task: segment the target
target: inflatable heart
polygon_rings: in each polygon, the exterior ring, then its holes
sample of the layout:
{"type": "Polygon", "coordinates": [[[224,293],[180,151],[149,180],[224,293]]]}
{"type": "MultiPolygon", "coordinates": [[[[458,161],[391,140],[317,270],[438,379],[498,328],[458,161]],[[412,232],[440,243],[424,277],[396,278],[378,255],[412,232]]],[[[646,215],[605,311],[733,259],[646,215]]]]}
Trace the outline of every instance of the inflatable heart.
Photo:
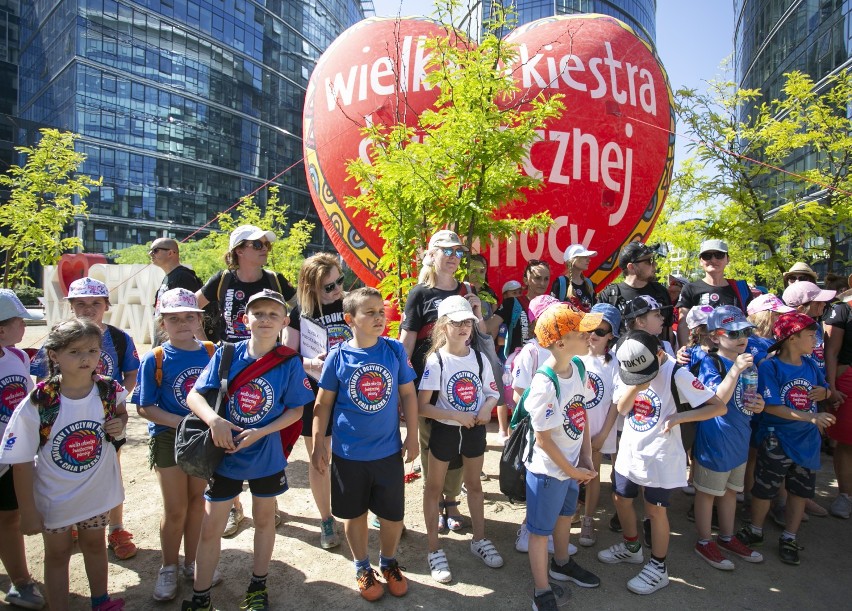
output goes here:
{"type": "Polygon", "coordinates": [[[83,277],[87,276],[90,266],[101,263],[108,263],[104,255],[79,253],[73,254],[66,253],[61,256],[57,266],[57,272],[63,296],[67,296],[69,287],[72,282],[83,277]]]}
{"type": "MultiPolygon", "coordinates": [[[[489,284],[499,287],[505,280],[520,279],[527,260],[541,258],[550,264],[554,275],[563,273],[562,251],[572,243],[581,242],[598,252],[588,271],[599,287],[617,275],[617,253],[627,241],[646,238],[660,212],[672,173],[674,153],[674,122],[671,91],[664,71],[653,49],[621,22],[603,14],[550,17],[523,26],[506,37],[519,48],[518,62],[509,67],[521,91],[513,102],[522,104],[537,95],[563,94],[566,109],[561,118],[551,122],[531,149],[523,171],[543,179],[543,188],[502,212],[518,218],[547,210],[556,221],[548,232],[482,246],[489,260],[489,284]]],[[[346,161],[365,155],[366,143],[358,131],[366,122],[395,123],[398,109],[407,110],[404,119],[409,126],[416,123],[415,115],[433,103],[437,93],[422,86],[426,56],[422,43],[423,37],[444,34],[443,26],[425,18],[388,19],[370,18],[345,31],[322,56],[308,84],[304,116],[304,150],[311,195],[323,223],[338,251],[363,281],[374,286],[380,274],[375,266],[383,246],[381,238],[366,227],[366,215],[356,216],[342,204],[346,196],[357,194],[353,181],[346,181],[346,161]]]]}

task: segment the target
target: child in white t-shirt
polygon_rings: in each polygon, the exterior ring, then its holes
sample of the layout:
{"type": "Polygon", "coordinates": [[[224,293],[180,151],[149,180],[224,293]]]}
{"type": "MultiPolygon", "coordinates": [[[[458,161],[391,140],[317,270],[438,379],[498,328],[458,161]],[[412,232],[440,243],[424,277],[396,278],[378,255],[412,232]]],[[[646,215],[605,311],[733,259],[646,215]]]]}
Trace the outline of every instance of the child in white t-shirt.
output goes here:
{"type": "Polygon", "coordinates": [[[44,571],[48,602],[52,609],[66,608],[68,596],[68,567],[72,550],[71,526],[76,525],[90,585],[92,608],[96,611],[112,611],[125,608],[122,599],[109,599],[107,587],[108,573],[104,533],[110,509],[123,502],[124,494],[113,439],[122,436],[127,419],[124,401],[128,392],[115,381],[94,374],[101,355],[102,332],[94,322],[80,318],[59,323],[52,328],[44,345],[49,362],[49,376],[15,410],[6,429],[0,454],[0,462],[13,464],[15,489],[20,508],[22,533],[29,535],[43,533],[45,553],[44,571]]]}
{"type": "Polygon", "coordinates": [[[572,358],[587,351],[588,331],[598,327],[602,319],[600,314],[583,314],[564,304],[550,305],[541,315],[536,323],[535,334],[540,344],[551,352],[551,356],[539,368],[526,395],[525,404],[535,436],[532,454],[526,464],[527,528],[529,532],[529,558],[534,584],[534,609],[556,609],[556,598],[549,584],[549,577],[561,581],[572,581],[582,587],[592,588],[600,586],[600,579],[580,566],[569,556],[569,541],[572,518],[576,510],[580,484],[588,482],[596,476],[592,463],[591,441],[586,418],[586,404],[591,398],[591,391],[572,358]],[[554,555],[548,566],[548,537],[552,533],[554,540],[554,555]]]}
{"type": "Polygon", "coordinates": [[[680,424],[704,420],[726,413],[726,405],[706,388],[685,368],[672,369],[676,366],[663,349],[658,338],[645,331],[631,330],[619,342],[616,355],[619,362],[621,383],[614,392],[619,412],[626,417],[615,467],[614,487],[616,507],[623,530],[624,541],[600,552],[597,559],[610,564],[625,562],[639,564],[644,562],[633,503],[640,486],[644,488],[645,514],[650,519],[652,536],[652,557],[639,574],[627,582],[628,590],[638,594],[650,594],[669,584],[665,561],[670,536],[667,509],[672,490],[686,485],[686,457],[680,435],[680,424]],[[680,399],[694,408],[678,413],[671,386],[675,382],[680,399]]]}
{"type": "MultiPolygon", "coordinates": [[[[640,295],[626,303],[623,312],[623,317],[628,330],[643,330],[658,338],[662,333],[665,319],[662,310],[662,305],[652,297],[647,295],[640,295]]],[[[670,342],[661,339],[661,344],[665,352],[674,358],[675,353],[670,342]]]]}

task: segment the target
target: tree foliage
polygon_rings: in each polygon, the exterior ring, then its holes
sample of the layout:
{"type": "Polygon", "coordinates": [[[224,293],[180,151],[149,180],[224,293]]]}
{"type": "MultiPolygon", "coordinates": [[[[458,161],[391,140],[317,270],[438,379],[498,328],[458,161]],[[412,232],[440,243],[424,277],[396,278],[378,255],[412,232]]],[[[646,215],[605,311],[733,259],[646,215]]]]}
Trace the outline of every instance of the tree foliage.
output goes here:
{"type": "MultiPolygon", "coordinates": [[[[732,254],[729,274],[777,289],[781,287],[781,275],[794,261],[827,262],[829,271],[847,264],[842,260],[852,208],[850,169],[852,165],[852,119],[847,112],[852,98],[852,81],[846,73],[828,79],[825,89],[818,90],[809,76],[796,72],[786,74],[781,100],[760,101],[760,91],[737,89],[733,82],[712,81],[705,93],[683,88],[676,93],[676,109],[681,127],[692,140],[691,155],[680,166],[672,182],[666,207],[650,239],[664,242],[694,263],[701,240],[716,237],[727,241],[732,254]],[[777,168],[797,162],[812,169],[786,174],[777,168]],[[744,109],[752,110],[741,120],[744,109]]],[[[670,258],[661,271],[668,272],[680,265],[678,258],[670,258]]],[[[693,271],[688,265],[682,272],[693,271]]]]}
{"type": "MultiPolygon", "coordinates": [[[[525,232],[545,231],[553,221],[546,212],[527,219],[515,219],[505,213],[511,202],[522,200],[524,191],[540,188],[541,180],[525,176],[520,166],[539,130],[564,109],[559,97],[523,99],[505,67],[516,59],[516,50],[495,35],[508,24],[502,13],[489,25],[489,32],[477,46],[448,25],[444,36],[426,41],[430,54],[426,82],[439,90],[434,106],[420,114],[415,128],[405,124],[405,99],[397,100],[394,121],[366,126],[362,131],[369,141],[369,161],[355,159],[346,166],[350,177],[356,181],[361,195],[347,198],[346,205],[371,215],[367,225],[377,230],[386,243],[378,267],[385,275],[378,288],[401,307],[407,292],[417,282],[418,254],[435,230],[446,227],[455,230],[469,246],[525,232]]],[[[437,18],[448,23],[455,22],[460,3],[453,0],[438,3],[437,18]]]]}
{"type": "MultiPolygon", "coordinates": [[[[228,250],[230,231],[241,225],[250,224],[275,233],[278,238],[269,254],[267,267],[283,274],[288,281],[295,286],[299,270],[304,259],[304,250],[310,240],[315,225],[304,219],[291,223],[287,214],[289,206],[281,201],[277,187],[270,187],[266,206],[263,210],[256,204],[252,196],[243,197],[234,214],[222,213],[216,218],[219,229],[211,232],[199,239],[189,240],[181,244],[181,262],[190,265],[202,280],[208,278],[225,267],[224,257],[228,250]]],[[[139,245],[109,253],[117,263],[145,263],[149,261],[146,245],[139,245]]]]}
{"type": "Polygon", "coordinates": [[[10,199],[0,206],[0,252],[4,252],[2,274],[3,287],[13,287],[33,282],[26,272],[29,265],[35,262],[45,265],[55,264],[62,254],[83,245],[78,237],[63,237],[75,217],[86,214],[86,199],[92,185],[100,185],[101,181],[76,172],[87,156],[74,150],[74,142],[78,135],[53,129],[41,129],[41,140],[33,147],[16,147],[17,151],[26,156],[25,166],[12,165],[6,175],[0,175],[0,185],[10,189],[10,199]]]}

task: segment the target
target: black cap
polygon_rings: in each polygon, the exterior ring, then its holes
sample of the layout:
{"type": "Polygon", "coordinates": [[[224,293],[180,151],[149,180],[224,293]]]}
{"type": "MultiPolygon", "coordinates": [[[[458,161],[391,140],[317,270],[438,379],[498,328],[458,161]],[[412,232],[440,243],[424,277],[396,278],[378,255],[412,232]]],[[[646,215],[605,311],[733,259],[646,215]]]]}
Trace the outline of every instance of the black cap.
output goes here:
{"type": "Polygon", "coordinates": [[[619,256],[619,266],[622,270],[626,269],[628,263],[634,263],[639,260],[649,256],[654,256],[657,254],[655,250],[640,242],[633,241],[623,247],[619,256]]]}

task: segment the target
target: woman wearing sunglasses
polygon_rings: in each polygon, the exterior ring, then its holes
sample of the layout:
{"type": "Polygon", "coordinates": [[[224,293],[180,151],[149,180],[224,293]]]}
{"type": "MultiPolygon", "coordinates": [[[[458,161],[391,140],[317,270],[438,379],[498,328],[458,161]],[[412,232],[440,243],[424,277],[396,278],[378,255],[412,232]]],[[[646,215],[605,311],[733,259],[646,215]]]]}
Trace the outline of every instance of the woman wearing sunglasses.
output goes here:
{"type": "MultiPolygon", "coordinates": [[[[328,350],[337,344],[352,338],[352,332],[343,317],[344,278],[337,254],[320,253],[307,258],[301,266],[297,288],[298,303],[291,312],[289,326],[284,329],[284,344],[303,355],[303,364],[315,397],[319,389],[317,385],[328,350]],[[318,353],[316,346],[324,340],[325,350],[318,353]]],[[[330,549],[338,546],[340,541],[330,504],[331,484],[329,468],[322,474],[309,464],[309,481],[312,494],[321,517],[320,544],[323,549],[330,549]]],[[[309,457],[313,452],[312,431],[314,402],[304,405],[302,424],[302,434],[309,457]]],[[[331,456],[331,431],[332,421],[330,417],[325,435],[326,454],[331,456]]]]}
{"type": "Polygon", "coordinates": [[[785,288],[796,282],[801,281],[816,283],[817,281],[817,274],[809,265],[803,262],[796,262],[790,269],[783,274],[783,280],[785,288]]]}
{"type": "MultiPolygon", "coordinates": [[[[405,347],[417,376],[415,384],[418,388],[424,371],[426,355],[431,347],[431,332],[438,318],[438,307],[443,300],[453,295],[462,295],[467,299],[479,321],[480,329],[484,331],[483,317],[480,299],[468,289],[468,285],[457,280],[455,275],[468,250],[454,231],[444,229],[437,232],[431,237],[424,258],[418,284],[408,294],[399,338],[405,347]]],[[[460,463],[451,462],[444,481],[443,500],[439,504],[439,530],[446,528],[457,531],[464,527],[464,523],[458,507],[463,475],[460,463]]],[[[424,478],[428,478],[430,423],[422,417],[418,420],[422,470],[424,478]]]]}

